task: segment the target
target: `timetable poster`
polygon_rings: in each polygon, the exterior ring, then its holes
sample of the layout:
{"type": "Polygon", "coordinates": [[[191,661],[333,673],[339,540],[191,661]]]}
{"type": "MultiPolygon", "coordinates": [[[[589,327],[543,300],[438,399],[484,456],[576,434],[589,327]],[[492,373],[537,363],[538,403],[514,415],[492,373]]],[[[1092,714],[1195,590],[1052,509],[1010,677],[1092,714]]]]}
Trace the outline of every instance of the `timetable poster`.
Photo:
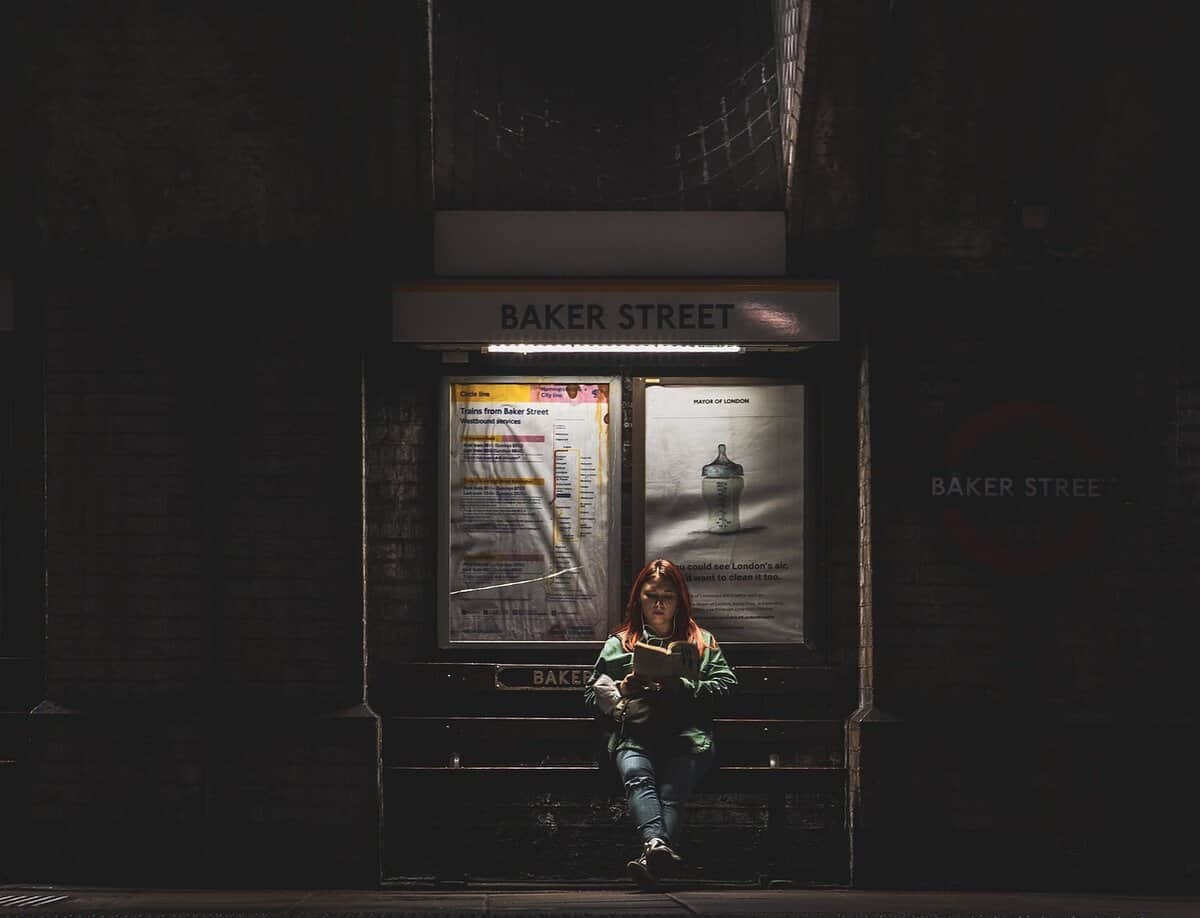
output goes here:
{"type": "Polygon", "coordinates": [[[799,384],[647,385],[645,392],[645,558],[669,558],[685,571],[699,624],[712,628],[722,641],[787,643],[803,641],[804,559],[804,387],[799,384]]]}
{"type": "Polygon", "coordinates": [[[610,629],[610,464],[609,382],[450,382],[449,455],[449,570],[448,635],[450,642],[602,641],[610,629]]]}

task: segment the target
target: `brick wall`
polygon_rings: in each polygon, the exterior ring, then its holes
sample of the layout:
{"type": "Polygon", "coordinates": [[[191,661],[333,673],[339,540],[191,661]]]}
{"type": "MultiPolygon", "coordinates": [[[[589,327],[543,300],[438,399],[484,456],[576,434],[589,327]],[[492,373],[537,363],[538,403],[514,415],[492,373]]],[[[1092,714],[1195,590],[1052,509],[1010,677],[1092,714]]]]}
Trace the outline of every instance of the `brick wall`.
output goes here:
{"type": "Polygon", "coordinates": [[[1124,16],[1115,9],[1080,11],[1068,5],[1045,5],[1029,0],[984,6],[937,2],[880,4],[857,0],[847,3],[814,3],[813,34],[800,117],[801,185],[791,218],[791,270],[817,276],[830,272],[861,274],[871,259],[946,259],[968,264],[1047,254],[1063,258],[1150,257],[1170,240],[1171,169],[1154,167],[1170,149],[1164,132],[1180,90],[1168,67],[1175,40],[1169,23],[1157,16],[1124,16]]]}
{"type": "MultiPolygon", "coordinates": [[[[389,276],[428,249],[426,19],[424,3],[275,9],[96,8],[54,3],[20,9],[5,34],[16,79],[5,82],[23,131],[5,138],[5,213],[5,251],[20,250],[20,307],[44,333],[46,404],[46,699],[20,729],[30,735],[31,874],[41,879],[287,882],[375,882],[378,868],[377,721],[362,704],[360,395],[364,329],[384,326],[389,276]],[[110,821],[119,812],[135,830],[113,839],[110,821]]],[[[21,614],[41,630],[42,610],[28,607],[21,614]]]]}
{"type": "Polygon", "coordinates": [[[201,380],[209,376],[192,356],[194,339],[168,334],[163,303],[141,284],[116,281],[89,271],[74,284],[47,293],[46,372],[48,694],[65,703],[113,701],[179,694],[203,684],[208,654],[205,505],[211,490],[204,446],[209,427],[201,380]]]}
{"type": "MultiPolygon", "coordinates": [[[[817,4],[801,114],[802,182],[791,219],[791,270],[842,277],[849,326],[857,314],[870,326],[872,361],[874,683],[883,719],[862,727],[863,800],[856,837],[855,883],[1166,887],[1196,883],[1198,859],[1185,827],[1196,800],[1184,775],[1196,764],[1185,749],[1194,684],[1186,654],[1196,634],[1187,603],[1195,584],[1195,492],[1190,457],[1189,362],[1176,343],[1184,332],[1166,278],[1170,233],[1164,128],[1178,92],[1166,70],[1167,26],[1157,19],[1099,11],[1082,22],[1073,10],[1027,3],[981,9],[946,3],[817,4]],[[1090,548],[1033,576],[1003,572],[974,559],[945,527],[929,478],[947,471],[948,442],[972,417],[1017,400],[1057,405],[1099,441],[1107,471],[1119,484],[1090,548]]],[[[992,506],[977,519],[1014,550],[1050,543],[1071,526],[1066,509],[992,506]]],[[[1027,431],[1021,446],[993,439],[987,451],[997,468],[1022,456],[1047,467],[1062,459],[1063,444],[1027,431]]]]}
{"type": "Polygon", "coordinates": [[[1028,206],[1046,207],[1048,224],[1034,236],[1060,257],[1109,257],[1122,252],[1147,252],[1166,227],[1162,208],[1165,174],[1144,164],[1162,141],[1160,131],[1169,110],[1170,84],[1156,47],[1166,46],[1165,24],[1154,17],[1125,18],[1113,10],[1097,10],[1082,18],[1068,7],[1022,2],[978,9],[947,3],[895,5],[888,38],[887,130],[884,139],[878,254],[926,256],[935,252],[964,259],[1012,256],[1028,250],[1029,236],[1022,228],[1022,210],[1028,206]]]}
{"type": "Polygon", "coordinates": [[[374,680],[388,663],[429,658],[436,647],[436,571],[437,493],[431,483],[438,481],[436,383],[443,371],[436,355],[407,351],[400,355],[386,350],[372,352],[367,385],[367,503],[369,643],[370,679],[374,680]]]}
{"type": "Polygon", "coordinates": [[[47,698],[31,718],[34,838],[43,846],[34,866],[45,878],[167,876],[178,882],[215,882],[252,867],[254,876],[295,877],[302,864],[316,876],[372,882],[378,874],[376,754],[379,727],[363,701],[360,530],[360,325],[346,307],[365,313],[371,295],[341,271],[215,266],[190,289],[181,290],[177,278],[195,274],[195,264],[155,271],[141,258],[133,270],[77,263],[70,282],[46,282],[47,478],[47,698]],[[116,811],[141,828],[121,844],[101,843],[116,811]]]}
{"type": "MultiPolygon", "coordinates": [[[[895,525],[877,536],[888,543],[888,556],[877,556],[877,574],[895,585],[896,646],[913,646],[901,637],[913,616],[947,633],[954,646],[979,648],[980,658],[963,660],[961,675],[978,683],[978,690],[960,703],[994,702],[1004,707],[1070,710],[1089,704],[1123,704],[1131,710],[1156,709],[1165,700],[1140,677],[1159,672],[1180,650],[1171,638],[1179,600],[1176,586],[1185,547],[1165,523],[1177,514],[1172,451],[1175,423],[1174,363],[1169,336],[1144,326],[1139,333],[1124,324],[1104,331],[1086,319],[1099,302],[1119,310],[1129,290],[1102,291],[1088,281],[1066,302],[1053,302],[1037,284],[1014,285],[1006,292],[955,284],[948,293],[956,301],[984,299],[993,321],[965,316],[934,287],[923,298],[946,303],[922,325],[921,342],[892,326],[905,347],[880,357],[880,397],[888,409],[878,431],[877,506],[895,525]],[[945,469],[947,442],[970,418],[1007,401],[1046,401],[1060,407],[1097,441],[1103,455],[1097,470],[1116,478],[1113,497],[1096,504],[1103,515],[1092,547],[1029,580],[971,562],[940,523],[941,505],[931,498],[928,477],[945,469]],[[1025,688],[994,678],[1007,663],[981,659],[998,646],[1021,654],[1025,688]],[[1081,655],[1071,670],[1062,672],[1060,652],[1080,648],[1081,655]],[[982,607],[1005,611],[980,621],[975,613],[982,607]],[[1047,639],[1030,648],[1027,640],[1034,631],[1047,639]],[[942,610],[936,621],[926,617],[931,604],[942,610]],[[1044,659],[1041,648],[1056,648],[1044,659]]],[[[992,518],[996,536],[1025,547],[1049,544],[1072,520],[1064,511],[1027,505],[1022,511],[992,518]]],[[[994,462],[1029,463],[1030,474],[1050,474],[1051,465],[1069,466],[1073,458],[1051,443],[1032,440],[996,449],[994,462]]],[[[897,709],[925,706],[938,690],[908,672],[891,691],[897,709]]]]}
{"type": "MultiPolygon", "coordinates": [[[[1190,598],[1195,585],[1196,512],[1186,495],[1188,435],[1179,403],[1189,397],[1186,364],[1170,314],[1151,308],[1153,322],[1097,324],[1096,314],[1126,315],[1146,283],[1117,270],[1096,274],[1063,270],[1068,278],[1053,285],[1045,274],[1019,281],[931,280],[888,284],[896,309],[873,316],[874,599],[876,704],[903,722],[881,724],[864,744],[866,825],[906,840],[871,862],[869,831],[866,860],[884,884],[920,874],[926,883],[1163,887],[1194,882],[1196,855],[1183,815],[1195,801],[1184,775],[1196,764],[1186,743],[1194,683],[1187,655],[1197,636],[1190,598]],[[948,446],[958,433],[1002,404],[1052,404],[1097,443],[1102,454],[1092,472],[1114,481],[1113,497],[1092,502],[1097,518],[1094,540],[1067,558],[1024,571],[1001,568],[971,551],[944,518],[948,503],[931,495],[931,476],[946,474],[948,446]]],[[[1069,530],[1081,509],[1034,499],[987,506],[958,501],[988,539],[1035,556],[1069,530]]],[[[992,433],[977,446],[975,473],[1067,474],[1089,461],[1025,420],[992,433]]]]}
{"type": "Polygon", "coordinates": [[[173,266],[148,282],[146,265],[118,274],[92,263],[77,266],[77,283],[53,287],[47,294],[47,335],[48,695],[58,701],[99,703],[214,694],[272,699],[297,697],[308,704],[347,705],[360,701],[359,502],[359,361],[356,321],[347,322],[341,301],[361,298],[341,280],[239,270],[181,292],[173,266]]]}
{"type": "Polygon", "coordinates": [[[19,228],[18,244],[121,249],[273,249],[317,246],[392,254],[409,227],[404,212],[428,198],[422,194],[423,99],[426,20],[423,2],[318,4],[300,10],[266,6],[198,10],[183,6],[143,8],[41,4],[16,11],[18,109],[27,129],[14,157],[21,175],[18,200],[29,202],[29,224],[19,228]]]}

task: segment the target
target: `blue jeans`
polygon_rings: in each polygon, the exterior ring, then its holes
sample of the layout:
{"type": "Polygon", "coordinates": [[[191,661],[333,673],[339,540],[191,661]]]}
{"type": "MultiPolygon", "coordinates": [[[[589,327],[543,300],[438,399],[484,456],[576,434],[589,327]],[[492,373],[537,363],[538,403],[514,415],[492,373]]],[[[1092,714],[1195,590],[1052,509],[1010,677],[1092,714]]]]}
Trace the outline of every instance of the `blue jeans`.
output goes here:
{"type": "Polygon", "coordinates": [[[639,749],[618,749],[615,756],[615,765],[625,788],[629,809],[645,842],[656,837],[666,840],[672,847],[678,847],[682,841],[683,823],[683,806],[690,797],[695,786],[711,765],[715,750],[711,747],[700,753],[691,752],[669,755],[660,755],[639,749]]]}

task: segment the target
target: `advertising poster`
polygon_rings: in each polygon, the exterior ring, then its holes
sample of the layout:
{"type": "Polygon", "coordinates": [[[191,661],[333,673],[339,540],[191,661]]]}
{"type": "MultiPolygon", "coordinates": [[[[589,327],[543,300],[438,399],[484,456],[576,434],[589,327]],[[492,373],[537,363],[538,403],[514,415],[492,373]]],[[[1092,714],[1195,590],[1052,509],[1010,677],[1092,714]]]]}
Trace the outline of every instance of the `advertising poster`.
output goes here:
{"type": "Polygon", "coordinates": [[[498,382],[480,379],[449,382],[447,537],[449,546],[443,642],[602,641],[610,628],[611,538],[612,429],[610,407],[613,382],[498,382]]]}
{"type": "Polygon", "coordinates": [[[804,387],[798,384],[747,384],[646,385],[645,393],[644,547],[646,560],[665,556],[686,571],[698,621],[727,642],[799,642],[803,640],[804,563],[804,387]]]}

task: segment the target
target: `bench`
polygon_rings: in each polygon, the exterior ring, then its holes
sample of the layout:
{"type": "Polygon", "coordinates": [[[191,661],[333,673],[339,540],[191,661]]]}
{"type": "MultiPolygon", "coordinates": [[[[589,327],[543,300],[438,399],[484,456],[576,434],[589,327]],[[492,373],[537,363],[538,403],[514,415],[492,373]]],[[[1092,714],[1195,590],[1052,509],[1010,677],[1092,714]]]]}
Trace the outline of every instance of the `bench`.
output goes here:
{"type": "MultiPolygon", "coordinates": [[[[600,767],[600,726],[582,710],[582,684],[591,666],[552,666],[458,663],[393,666],[371,695],[383,721],[385,875],[470,875],[506,859],[498,849],[479,850],[450,867],[422,855],[420,844],[404,837],[418,810],[437,833],[439,803],[448,815],[453,804],[462,804],[463,815],[445,818],[499,839],[517,835],[521,804],[537,812],[535,824],[550,827],[564,841],[542,859],[548,875],[580,875],[580,838],[595,836],[597,845],[626,846],[631,830],[624,816],[623,793],[614,770],[600,767]]],[[[799,823],[810,824],[814,838],[833,823],[828,842],[835,847],[842,845],[847,774],[844,758],[844,716],[829,716],[834,708],[847,706],[852,690],[838,671],[825,667],[738,666],[739,690],[718,704],[714,725],[717,753],[715,765],[698,786],[696,799],[713,818],[730,824],[725,833],[714,823],[709,835],[740,835],[764,850],[786,847],[777,843],[799,823]],[[751,831],[740,810],[760,808],[751,831]]],[[[785,866],[774,865],[774,874],[796,874],[785,866]]],[[[831,861],[844,864],[844,851],[831,861]]]]}

